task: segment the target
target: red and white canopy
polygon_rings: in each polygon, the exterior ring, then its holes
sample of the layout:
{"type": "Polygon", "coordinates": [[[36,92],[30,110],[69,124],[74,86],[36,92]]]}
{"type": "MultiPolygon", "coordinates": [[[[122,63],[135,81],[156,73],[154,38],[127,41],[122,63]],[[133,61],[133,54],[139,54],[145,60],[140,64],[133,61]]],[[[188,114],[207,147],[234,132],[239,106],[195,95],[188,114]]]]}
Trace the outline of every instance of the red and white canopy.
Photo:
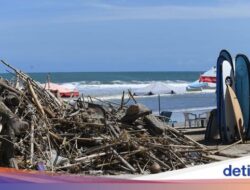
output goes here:
{"type": "Polygon", "coordinates": [[[60,96],[63,97],[78,97],[79,95],[79,91],[75,89],[71,90],[73,89],[69,89],[61,85],[54,83],[48,82],[50,83],[46,83],[45,85],[45,89],[49,90],[53,92],[59,92],[60,96]]]}
{"type": "Polygon", "coordinates": [[[216,67],[212,67],[211,69],[201,75],[199,79],[199,82],[214,83],[216,83],[216,67]]]}

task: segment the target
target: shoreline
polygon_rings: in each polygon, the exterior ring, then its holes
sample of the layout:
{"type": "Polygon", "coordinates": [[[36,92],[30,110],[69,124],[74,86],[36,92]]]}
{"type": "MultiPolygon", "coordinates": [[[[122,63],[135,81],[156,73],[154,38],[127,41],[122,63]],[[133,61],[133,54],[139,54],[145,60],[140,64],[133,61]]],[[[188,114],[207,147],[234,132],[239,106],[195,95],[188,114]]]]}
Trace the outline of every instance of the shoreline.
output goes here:
{"type": "MultiPolygon", "coordinates": [[[[149,95],[142,95],[134,96],[135,100],[137,98],[155,98],[159,96],[160,95],[160,97],[178,96],[184,95],[195,94],[211,94],[215,93],[215,90],[211,89],[207,90],[199,91],[186,91],[185,93],[171,94],[160,94],[158,95],[159,94],[149,95]]],[[[122,96],[122,92],[120,95],[115,95],[99,96],[88,95],[84,96],[87,97],[91,96],[93,98],[97,98],[101,100],[120,100],[122,96]]],[[[126,93],[125,98],[129,98],[129,97],[126,93]]],[[[84,95],[84,93],[81,93],[81,95],[84,95]]]]}

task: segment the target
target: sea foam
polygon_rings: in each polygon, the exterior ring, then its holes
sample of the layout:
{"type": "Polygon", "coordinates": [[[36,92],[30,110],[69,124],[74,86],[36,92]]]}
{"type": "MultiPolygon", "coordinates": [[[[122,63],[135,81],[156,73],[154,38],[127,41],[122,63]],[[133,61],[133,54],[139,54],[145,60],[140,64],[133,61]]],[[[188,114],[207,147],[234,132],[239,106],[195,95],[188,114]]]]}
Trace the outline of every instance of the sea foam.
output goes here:
{"type": "Polygon", "coordinates": [[[190,83],[191,82],[183,81],[128,81],[121,81],[115,80],[117,81],[111,81],[108,83],[103,84],[99,81],[86,82],[86,81],[75,82],[65,83],[61,84],[65,87],[69,89],[75,89],[79,90],[81,94],[102,97],[120,97],[123,91],[125,91],[125,92],[129,90],[137,95],[141,96],[145,96],[150,92],[151,92],[155,95],[162,94],[160,95],[165,95],[170,94],[174,92],[175,94],[196,93],[209,93],[214,92],[214,90],[210,90],[199,92],[188,92],[187,93],[186,88],[190,83]]]}

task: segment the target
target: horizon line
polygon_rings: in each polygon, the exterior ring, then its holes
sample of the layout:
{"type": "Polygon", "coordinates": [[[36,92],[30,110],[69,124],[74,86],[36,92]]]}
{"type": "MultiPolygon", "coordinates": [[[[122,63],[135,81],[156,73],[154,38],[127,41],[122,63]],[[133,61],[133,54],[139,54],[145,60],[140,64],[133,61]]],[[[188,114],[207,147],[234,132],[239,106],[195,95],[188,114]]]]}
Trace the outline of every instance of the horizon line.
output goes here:
{"type": "MultiPolygon", "coordinates": [[[[205,70],[203,71],[192,71],[188,70],[184,71],[173,70],[165,71],[45,71],[37,72],[39,71],[31,72],[26,72],[22,70],[18,70],[21,71],[24,73],[33,74],[42,74],[59,73],[146,73],[144,72],[151,73],[158,73],[162,72],[160,73],[169,72],[191,72],[189,73],[194,72],[205,72],[205,70]]],[[[14,73],[10,72],[0,72],[0,74],[16,74],[13,72],[14,73]]]]}

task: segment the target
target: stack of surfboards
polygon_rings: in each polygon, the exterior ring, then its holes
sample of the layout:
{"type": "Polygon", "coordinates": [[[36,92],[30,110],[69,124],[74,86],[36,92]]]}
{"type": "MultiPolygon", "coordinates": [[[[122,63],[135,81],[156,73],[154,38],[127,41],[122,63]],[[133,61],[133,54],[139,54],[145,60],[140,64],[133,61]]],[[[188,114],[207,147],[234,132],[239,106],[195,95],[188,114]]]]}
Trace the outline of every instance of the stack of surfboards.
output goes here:
{"type": "Polygon", "coordinates": [[[217,80],[216,84],[217,104],[217,114],[218,124],[220,131],[220,135],[223,141],[230,143],[239,140],[243,141],[250,138],[250,128],[249,124],[250,114],[250,86],[249,88],[250,82],[250,63],[247,57],[242,54],[238,54],[234,61],[229,52],[225,50],[222,50],[217,60],[217,80]]]}
{"type": "Polygon", "coordinates": [[[217,62],[217,83],[216,87],[217,101],[217,123],[219,127],[220,131],[220,135],[223,142],[231,143],[235,141],[239,140],[243,141],[250,138],[250,129],[249,125],[250,113],[250,99],[249,101],[250,93],[250,84],[249,80],[250,70],[250,63],[248,59],[245,55],[241,54],[237,55],[234,62],[229,52],[225,50],[222,50],[219,55],[217,62]]]}

